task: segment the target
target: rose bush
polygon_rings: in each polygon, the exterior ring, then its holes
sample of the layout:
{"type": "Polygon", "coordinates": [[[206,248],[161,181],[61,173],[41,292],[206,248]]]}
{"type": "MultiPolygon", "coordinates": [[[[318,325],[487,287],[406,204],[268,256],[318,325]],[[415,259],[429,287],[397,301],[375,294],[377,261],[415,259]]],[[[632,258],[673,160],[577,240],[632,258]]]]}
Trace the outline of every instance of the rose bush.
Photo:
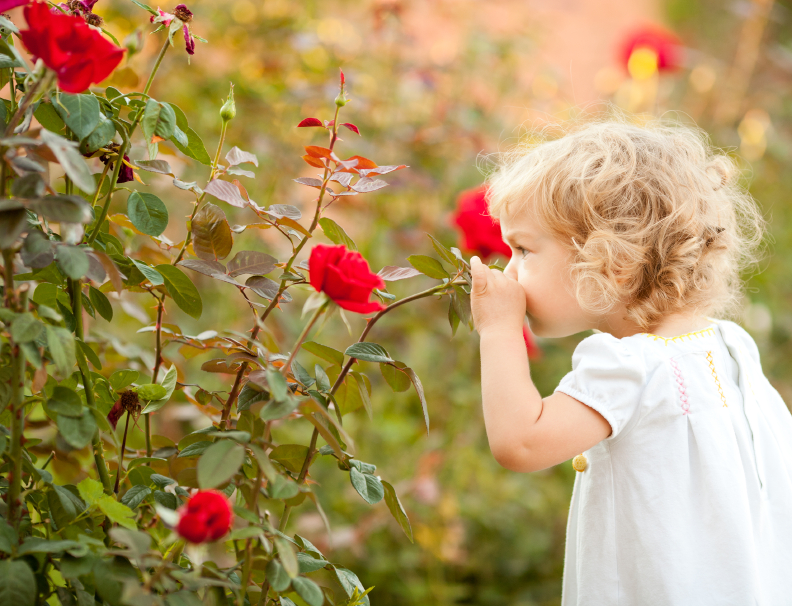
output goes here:
{"type": "MultiPolygon", "coordinates": [[[[309,499],[326,520],[309,470],[319,456],[332,457],[359,497],[372,506],[382,501],[411,542],[411,523],[392,484],[375,473],[377,465],[359,460],[343,417],[361,410],[372,416],[372,382],[366,373],[373,364],[394,393],[414,389],[428,433],[430,416],[423,386],[415,371],[369,338],[380,318],[408,303],[435,296],[449,297],[448,321],[454,334],[461,322],[470,328],[469,266],[459,251],[429,237],[438,257],[411,254],[408,267],[386,266],[375,274],[343,227],[323,214],[330,205],[389,186],[382,177],[407,166],[380,165],[362,155],[338,156],[339,127],[360,136],[358,126],[338,119],[347,101],[343,72],[332,119],[306,118],[297,125],[328,139],[326,145],[307,145],[302,159],[319,174],[293,181],[316,192],[307,226],[298,207],[277,203],[261,206],[250,197],[238,177],[253,177],[259,165],[257,154],[225,145],[229,122],[238,118],[232,88],[219,113],[219,135],[213,158],[181,109],[153,94],[152,84],[177,31],[183,31],[189,54],[193,13],[182,4],[169,13],[135,2],[166,35],[143,91],[125,92],[111,86],[74,95],[109,74],[109,41],[85,23],[94,4],[68,4],[78,15],[56,14],[41,2],[27,5],[28,29],[16,36],[38,60],[35,69],[19,52],[8,56],[6,76],[11,82],[0,152],[0,247],[3,259],[3,306],[0,310],[0,493],[0,596],[11,596],[17,606],[103,602],[115,606],[145,604],[325,604],[353,606],[369,603],[368,590],[354,572],[329,559],[300,534],[285,534],[291,513],[309,499]],[[211,279],[239,296],[251,313],[238,327],[208,326],[193,336],[167,314],[201,320],[206,305],[198,286],[211,279]],[[153,360],[95,328],[99,322],[111,322],[123,296],[153,303],[157,319],[139,332],[150,337],[153,360]],[[326,344],[307,339],[321,317],[325,323],[343,310],[372,315],[355,343],[326,344]],[[170,219],[169,205],[146,187],[137,170],[192,198],[192,210],[179,243],[163,236],[170,219]],[[209,424],[174,441],[157,434],[157,415],[178,401],[195,408],[209,424]],[[302,315],[310,314],[294,341],[283,344],[283,332],[272,330],[273,310],[287,311],[303,292],[302,315]],[[239,234],[270,230],[289,244],[288,258],[279,260],[257,244],[239,251],[239,234]],[[159,156],[160,146],[206,169],[206,180],[188,182],[159,156]],[[421,275],[436,280],[432,287],[398,299],[386,289],[387,283],[421,275]],[[285,422],[311,425],[310,444],[281,443],[272,428],[285,422]],[[231,225],[224,209],[244,210],[255,221],[231,225]],[[313,244],[308,259],[297,259],[320,234],[334,245],[313,244]],[[51,168],[64,174],[63,191],[57,191],[51,168]],[[149,158],[141,159],[132,144],[138,138],[149,158]],[[79,53],[99,53],[108,52],[77,64],[79,53]],[[198,382],[183,381],[188,366],[198,382]],[[121,212],[109,211],[122,195],[121,212]]],[[[13,47],[15,27],[4,27],[6,46],[13,47]]]]}

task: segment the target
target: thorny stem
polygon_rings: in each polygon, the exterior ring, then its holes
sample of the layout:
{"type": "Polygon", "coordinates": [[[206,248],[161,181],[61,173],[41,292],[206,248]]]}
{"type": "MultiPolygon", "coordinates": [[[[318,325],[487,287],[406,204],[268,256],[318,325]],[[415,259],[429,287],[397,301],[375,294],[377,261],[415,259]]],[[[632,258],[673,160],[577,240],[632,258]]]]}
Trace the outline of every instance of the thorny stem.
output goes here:
{"type": "MultiPolygon", "coordinates": [[[[12,425],[10,455],[12,466],[9,488],[7,496],[8,512],[8,520],[12,527],[17,527],[21,517],[22,504],[20,500],[22,472],[22,443],[25,418],[23,398],[24,386],[24,373],[25,367],[24,354],[18,344],[12,343],[11,353],[12,378],[10,403],[12,414],[12,425]]],[[[24,311],[27,306],[27,287],[20,294],[20,311],[24,311]]],[[[13,282],[6,281],[5,286],[7,291],[13,289],[13,282]]],[[[4,249],[3,254],[7,255],[8,251],[4,249]]],[[[5,261],[8,265],[9,258],[5,261]]]]}
{"type": "Polygon", "coordinates": [[[306,337],[308,333],[319,317],[325,310],[330,302],[329,298],[318,307],[302,331],[294,345],[287,361],[279,371],[285,376],[286,376],[295,357],[306,337]]]}
{"type": "MultiPolygon", "coordinates": [[[[162,356],[162,319],[164,308],[164,298],[161,299],[155,295],[158,301],[157,310],[157,318],[155,334],[156,335],[155,364],[153,371],[152,382],[156,384],[163,359],[162,356]]],[[[151,441],[151,431],[150,414],[146,414],[144,420],[145,430],[146,448],[147,456],[151,458],[153,451],[151,441]]]]}
{"type": "Polygon", "coordinates": [[[114,488],[114,493],[118,494],[119,489],[120,477],[122,470],[123,464],[123,460],[128,430],[129,421],[130,413],[127,411],[124,433],[123,437],[120,451],[118,457],[118,466],[114,488]]]}
{"type": "MultiPolygon", "coordinates": [[[[69,289],[72,300],[72,307],[76,325],[75,332],[78,342],[76,353],[77,360],[83,383],[87,406],[92,410],[96,408],[92,380],[85,356],[79,345],[79,341],[84,343],[84,334],[82,312],[82,294],[80,286],[81,281],[69,279],[69,289]]],[[[92,439],[96,469],[105,491],[110,494],[112,486],[103,451],[100,433],[98,428],[92,439]]]]}
{"type": "MultiPolygon", "coordinates": [[[[249,364],[245,362],[240,366],[234,384],[224,407],[221,420],[220,428],[225,429],[231,409],[238,396],[242,380],[249,364]]],[[[262,314],[252,330],[251,340],[255,340],[260,330],[260,325],[264,323],[271,311],[277,306],[282,294],[287,289],[288,279],[283,279],[276,294],[262,314]]],[[[311,235],[315,231],[321,214],[323,198],[330,173],[329,165],[324,168],[323,183],[317,199],[317,204],[313,220],[308,231],[311,235]]],[[[300,242],[294,250],[284,269],[284,273],[289,273],[296,258],[309,239],[306,235],[300,242]]],[[[336,106],[334,122],[329,149],[332,151],[337,139],[338,115],[340,107],[336,106]]]]}
{"type": "MultiPolygon", "coordinates": [[[[373,326],[382,316],[396,308],[409,302],[437,294],[441,291],[451,286],[452,282],[444,283],[405,298],[393,303],[373,316],[368,322],[358,341],[363,342],[373,326]]],[[[314,428],[309,449],[297,480],[297,484],[303,484],[313,458],[318,451],[315,448],[318,436],[318,429],[314,428]]],[[[330,390],[330,394],[335,394],[349,371],[356,358],[350,357],[330,390]]],[[[292,506],[286,504],[277,529],[284,531],[292,506]]]]}
{"type": "MultiPolygon", "coordinates": [[[[240,596],[238,606],[244,606],[244,602],[252,571],[252,558],[253,538],[248,538],[246,542],[245,551],[245,556],[242,579],[240,596]]],[[[250,509],[258,517],[258,511],[257,502],[260,494],[263,477],[263,471],[259,464],[256,480],[255,488],[250,509]]]]}
{"type": "MultiPolygon", "coordinates": [[[[27,91],[19,106],[6,127],[3,137],[5,138],[11,136],[18,123],[23,116],[30,105],[38,91],[43,85],[48,86],[55,74],[48,69],[41,78],[35,82],[29,91],[27,91]]],[[[11,94],[12,98],[16,95],[12,78],[11,83],[11,94]]]]}

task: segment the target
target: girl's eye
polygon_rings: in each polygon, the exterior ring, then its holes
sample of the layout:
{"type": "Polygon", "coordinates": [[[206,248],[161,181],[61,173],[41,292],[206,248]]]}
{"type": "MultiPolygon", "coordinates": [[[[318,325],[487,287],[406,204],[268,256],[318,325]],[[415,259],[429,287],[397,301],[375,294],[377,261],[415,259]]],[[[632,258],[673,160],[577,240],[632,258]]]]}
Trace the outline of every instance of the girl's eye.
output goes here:
{"type": "Polygon", "coordinates": [[[530,251],[528,251],[525,249],[519,246],[516,246],[515,249],[521,253],[521,258],[525,258],[525,254],[530,251]]]}

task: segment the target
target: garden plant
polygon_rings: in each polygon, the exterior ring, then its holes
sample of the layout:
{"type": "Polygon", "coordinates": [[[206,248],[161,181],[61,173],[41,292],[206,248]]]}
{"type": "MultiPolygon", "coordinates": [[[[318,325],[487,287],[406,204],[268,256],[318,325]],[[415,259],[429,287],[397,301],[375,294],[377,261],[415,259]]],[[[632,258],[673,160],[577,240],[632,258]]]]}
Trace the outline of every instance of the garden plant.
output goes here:
{"type": "Polygon", "coordinates": [[[357,126],[340,120],[348,99],[343,71],[334,104],[295,126],[316,131],[316,143],[299,152],[317,176],[296,178],[294,186],[316,189],[311,216],[288,204],[257,205],[237,177],[255,177],[257,154],[226,145],[227,127],[237,116],[232,86],[217,115],[216,150],[212,156],[181,108],[150,95],[160,65],[175,53],[197,53],[194,14],[182,3],[169,12],[135,1],[161,47],[142,91],[124,93],[113,87],[99,88],[134,47],[134,39],[120,45],[92,11],[96,0],[73,0],[64,4],[2,0],[0,11],[24,5],[25,25],[0,16],[0,82],[12,91],[0,106],[0,246],[3,258],[3,297],[0,360],[0,603],[21,606],[41,604],[85,605],[206,604],[369,604],[370,588],[341,562],[331,562],[306,538],[286,531],[307,497],[324,517],[309,470],[319,456],[336,458],[340,481],[350,481],[358,495],[374,507],[382,500],[412,542],[410,521],[391,483],[376,475],[376,464],[356,459],[354,441],[344,426],[344,415],[364,411],[372,418],[370,371],[379,372],[395,393],[415,389],[428,433],[429,409],[418,374],[376,342],[376,322],[403,305],[430,297],[449,297],[448,318],[453,334],[461,323],[472,329],[469,301],[469,266],[460,253],[429,236],[439,258],[412,254],[409,267],[387,266],[374,273],[342,226],[323,214],[329,206],[388,186],[383,177],[407,166],[383,165],[342,149],[361,134],[357,126]],[[137,297],[156,308],[156,322],[146,328],[155,364],[147,369],[125,356],[124,343],[99,338],[89,329],[93,323],[112,322],[123,295],[137,297]],[[243,298],[251,313],[232,327],[206,325],[195,336],[164,320],[175,308],[200,321],[204,307],[223,303],[204,298],[195,283],[207,278],[221,282],[227,295],[243,298]],[[177,394],[213,422],[175,441],[153,433],[154,420],[177,394]],[[195,198],[180,243],[163,236],[170,219],[168,202],[145,190],[144,176],[166,180],[195,198]],[[291,256],[279,259],[262,249],[236,251],[234,239],[247,230],[277,230],[289,244],[291,256]],[[342,344],[310,340],[330,318],[348,323],[344,311],[368,316],[362,334],[342,344]],[[186,182],[157,154],[163,141],[205,168],[205,180],[186,182]],[[228,384],[220,390],[185,382],[183,364],[206,351],[215,356],[201,365],[201,377],[218,376],[228,384]],[[271,428],[278,423],[311,423],[310,444],[275,443],[271,428]],[[305,324],[296,340],[284,344],[270,327],[274,314],[299,314],[305,324]],[[420,275],[436,279],[436,286],[398,299],[386,290],[386,283],[420,275]],[[54,459],[77,462],[72,479],[64,484],[48,468],[54,459]],[[256,221],[240,225],[229,223],[222,205],[251,211],[256,221]],[[151,263],[140,252],[143,239],[154,244],[165,262],[151,263]],[[335,585],[319,584],[310,577],[321,569],[332,572],[335,585]],[[148,148],[146,159],[129,156],[136,138],[148,148]],[[306,369],[303,351],[325,362],[306,369]],[[319,229],[334,245],[313,243],[319,229]],[[280,505],[276,512],[262,507],[264,501],[280,505]],[[299,310],[296,293],[308,294],[299,310]],[[120,200],[126,212],[110,213],[120,200]]]}

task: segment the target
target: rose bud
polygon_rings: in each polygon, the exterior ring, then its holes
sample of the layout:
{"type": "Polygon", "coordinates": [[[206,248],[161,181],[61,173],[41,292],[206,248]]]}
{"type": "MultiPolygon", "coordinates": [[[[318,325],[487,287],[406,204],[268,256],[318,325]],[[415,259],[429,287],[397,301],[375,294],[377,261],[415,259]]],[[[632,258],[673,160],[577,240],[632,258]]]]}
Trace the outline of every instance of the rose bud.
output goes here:
{"type": "Polygon", "coordinates": [[[178,510],[179,518],[176,528],[177,533],[183,538],[192,543],[203,543],[220,539],[229,531],[233,518],[231,506],[224,494],[213,490],[200,490],[189,499],[189,501],[178,510]]]}
{"type": "Polygon", "coordinates": [[[229,121],[235,117],[236,113],[236,109],[234,100],[233,87],[233,83],[231,83],[230,91],[226,101],[222,107],[220,111],[221,120],[225,123],[229,121]]]}

